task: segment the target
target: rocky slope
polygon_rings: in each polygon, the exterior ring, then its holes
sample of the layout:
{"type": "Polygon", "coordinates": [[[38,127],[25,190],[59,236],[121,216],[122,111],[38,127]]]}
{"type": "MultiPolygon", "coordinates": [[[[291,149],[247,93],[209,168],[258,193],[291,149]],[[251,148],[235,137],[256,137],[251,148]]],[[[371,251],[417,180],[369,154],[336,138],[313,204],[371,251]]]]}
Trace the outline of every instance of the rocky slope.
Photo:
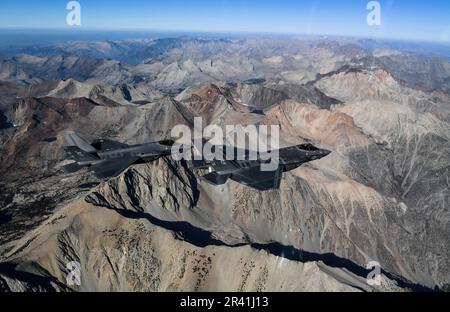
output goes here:
{"type": "MultiPolygon", "coordinates": [[[[343,262],[342,267],[339,262],[289,248],[270,245],[251,244],[244,238],[231,238],[237,242],[232,244],[222,241],[216,233],[197,228],[187,222],[167,221],[185,219],[181,216],[195,213],[199,192],[188,172],[166,158],[150,165],[139,166],[64,207],[40,227],[31,233],[31,239],[25,238],[4,256],[7,262],[0,267],[0,282],[5,290],[21,291],[25,290],[92,291],[297,291],[348,291],[373,290],[365,282],[364,276],[360,276],[362,268],[343,262]],[[65,264],[74,261],[82,263],[81,286],[71,286],[66,283],[67,270],[65,264]],[[31,277],[26,278],[18,272],[27,272],[31,277]]],[[[400,290],[396,282],[384,277],[382,286],[375,288],[381,290],[400,290]]]]}

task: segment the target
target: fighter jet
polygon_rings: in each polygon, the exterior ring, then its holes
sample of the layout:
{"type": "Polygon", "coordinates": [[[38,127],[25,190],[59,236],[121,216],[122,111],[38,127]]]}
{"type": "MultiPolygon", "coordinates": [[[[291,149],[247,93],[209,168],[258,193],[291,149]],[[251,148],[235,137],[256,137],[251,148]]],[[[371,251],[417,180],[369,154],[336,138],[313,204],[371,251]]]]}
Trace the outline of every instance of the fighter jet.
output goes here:
{"type": "MultiPolygon", "coordinates": [[[[188,167],[192,170],[205,181],[216,186],[225,184],[230,179],[242,184],[260,191],[265,191],[279,188],[283,173],[296,169],[305,163],[323,158],[332,153],[327,150],[317,148],[310,144],[303,144],[301,145],[289,147],[278,150],[278,168],[273,171],[263,171],[262,165],[271,162],[262,159],[259,153],[256,160],[215,160],[211,161],[197,160],[192,160],[188,162],[188,167]]],[[[244,155],[249,159],[250,152],[246,150],[240,155],[244,155]]],[[[224,151],[227,147],[219,147],[224,151]]],[[[238,152],[236,148],[234,152],[236,156],[238,152]]]]}
{"type": "MultiPolygon", "coordinates": [[[[303,144],[301,145],[289,147],[278,150],[278,168],[273,171],[263,171],[262,165],[267,162],[259,153],[255,161],[253,157],[248,157],[253,154],[248,150],[241,150],[231,147],[234,151],[235,156],[244,154],[247,160],[216,160],[210,161],[190,159],[187,163],[188,167],[201,179],[215,186],[223,185],[230,179],[260,191],[265,191],[279,188],[283,173],[296,169],[305,163],[325,157],[332,152],[324,149],[320,149],[310,144],[303,144]]],[[[195,114],[188,109],[181,103],[173,99],[171,100],[174,105],[188,123],[192,129],[196,128],[195,123],[195,114]]],[[[227,159],[226,152],[230,146],[218,145],[211,148],[213,154],[216,154],[216,149],[220,149],[217,154],[221,154],[223,159],[227,159]]],[[[209,144],[207,140],[203,138],[202,145],[209,144]]],[[[209,157],[202,157],[210,159],[209,157]]],[[[233,159],[239,159],[238,157],[233,159]]]]}
{"type": "Polygon", "coordinates": [[[67,165],[62,168],[66,173],[74,173],[86,167],[93,172],[96,177],[103,180],[108,178],[115,177],[132,165],[154,161],[163,156],[171,155],[171,148],[174,142],[170,140],[131,146],[129,145],[105,139],[97,140],[91,144],[76,133],[67,133],[65,137],[67,145],[65,149],[65,157],[76,162],[67,165]]]}

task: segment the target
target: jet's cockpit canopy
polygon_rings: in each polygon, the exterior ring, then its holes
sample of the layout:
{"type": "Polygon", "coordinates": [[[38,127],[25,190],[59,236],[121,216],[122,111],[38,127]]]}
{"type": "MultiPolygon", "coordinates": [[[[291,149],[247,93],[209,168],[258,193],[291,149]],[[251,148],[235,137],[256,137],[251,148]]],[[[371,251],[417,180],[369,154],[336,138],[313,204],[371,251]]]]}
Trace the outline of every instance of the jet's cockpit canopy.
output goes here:
{"type": "Polygon", "coordinates": [[[318,148],[313,145],[309,143],[305,144],[303,144],[298,146],[298,148],[299,148],[306,151],[317,151],[320,149],[318,148]]]}
{"type": "Polygon", "coordinates": [[[171,140],[165,140],[158,142],[160,145],[167,146],[173,146],[175,143],[175,141],[171,140]]]}

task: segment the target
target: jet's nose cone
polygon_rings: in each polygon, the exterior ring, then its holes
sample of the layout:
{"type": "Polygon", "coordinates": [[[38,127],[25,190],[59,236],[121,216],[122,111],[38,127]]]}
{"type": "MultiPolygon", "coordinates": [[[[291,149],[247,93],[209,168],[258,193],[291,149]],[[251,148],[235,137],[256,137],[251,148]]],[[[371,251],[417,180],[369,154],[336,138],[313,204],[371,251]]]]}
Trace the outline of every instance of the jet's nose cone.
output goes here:
{"type": "Polygon", "coordinates": [[[324,157],[325,157],[332,153],[331,151],[323,149],[323,150],[320,151],[321,156],[324,157]]]}

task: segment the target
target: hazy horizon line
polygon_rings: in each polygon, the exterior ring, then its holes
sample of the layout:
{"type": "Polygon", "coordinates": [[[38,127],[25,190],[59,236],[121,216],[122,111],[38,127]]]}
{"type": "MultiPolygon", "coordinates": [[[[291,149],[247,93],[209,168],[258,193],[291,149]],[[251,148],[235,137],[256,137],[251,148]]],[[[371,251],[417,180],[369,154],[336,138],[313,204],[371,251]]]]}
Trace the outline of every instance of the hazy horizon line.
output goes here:
{"type": "Polygon", "coordinates": [[[44,27],[40,28],[18,27],[8,27],[0,26],[0,32],[11,31],[38,32],[47,32],[51,31],[68,33],[72,32],[75,36],[77,33],[99,33],[103,32],[136,33],[162,33],[200,35],[215,35],[266,36],[294,36],[317,37],[328,37],[352,39],[362,39],[386,41],[394,41],[416,43],[429,43],[440,44],[446,46],[450,46],[450,41],[440,40],[432,40],[412,38],[400,38],[392,36],[369,36],[346,34],[306,33],[298,32],[257,31],[245,30],[240,31],[232,30],[213,30],[209,31],[205,30],[167,29],[143,28],[94,28],[76,27],[72,28],[62,27],[44,27]]]}

